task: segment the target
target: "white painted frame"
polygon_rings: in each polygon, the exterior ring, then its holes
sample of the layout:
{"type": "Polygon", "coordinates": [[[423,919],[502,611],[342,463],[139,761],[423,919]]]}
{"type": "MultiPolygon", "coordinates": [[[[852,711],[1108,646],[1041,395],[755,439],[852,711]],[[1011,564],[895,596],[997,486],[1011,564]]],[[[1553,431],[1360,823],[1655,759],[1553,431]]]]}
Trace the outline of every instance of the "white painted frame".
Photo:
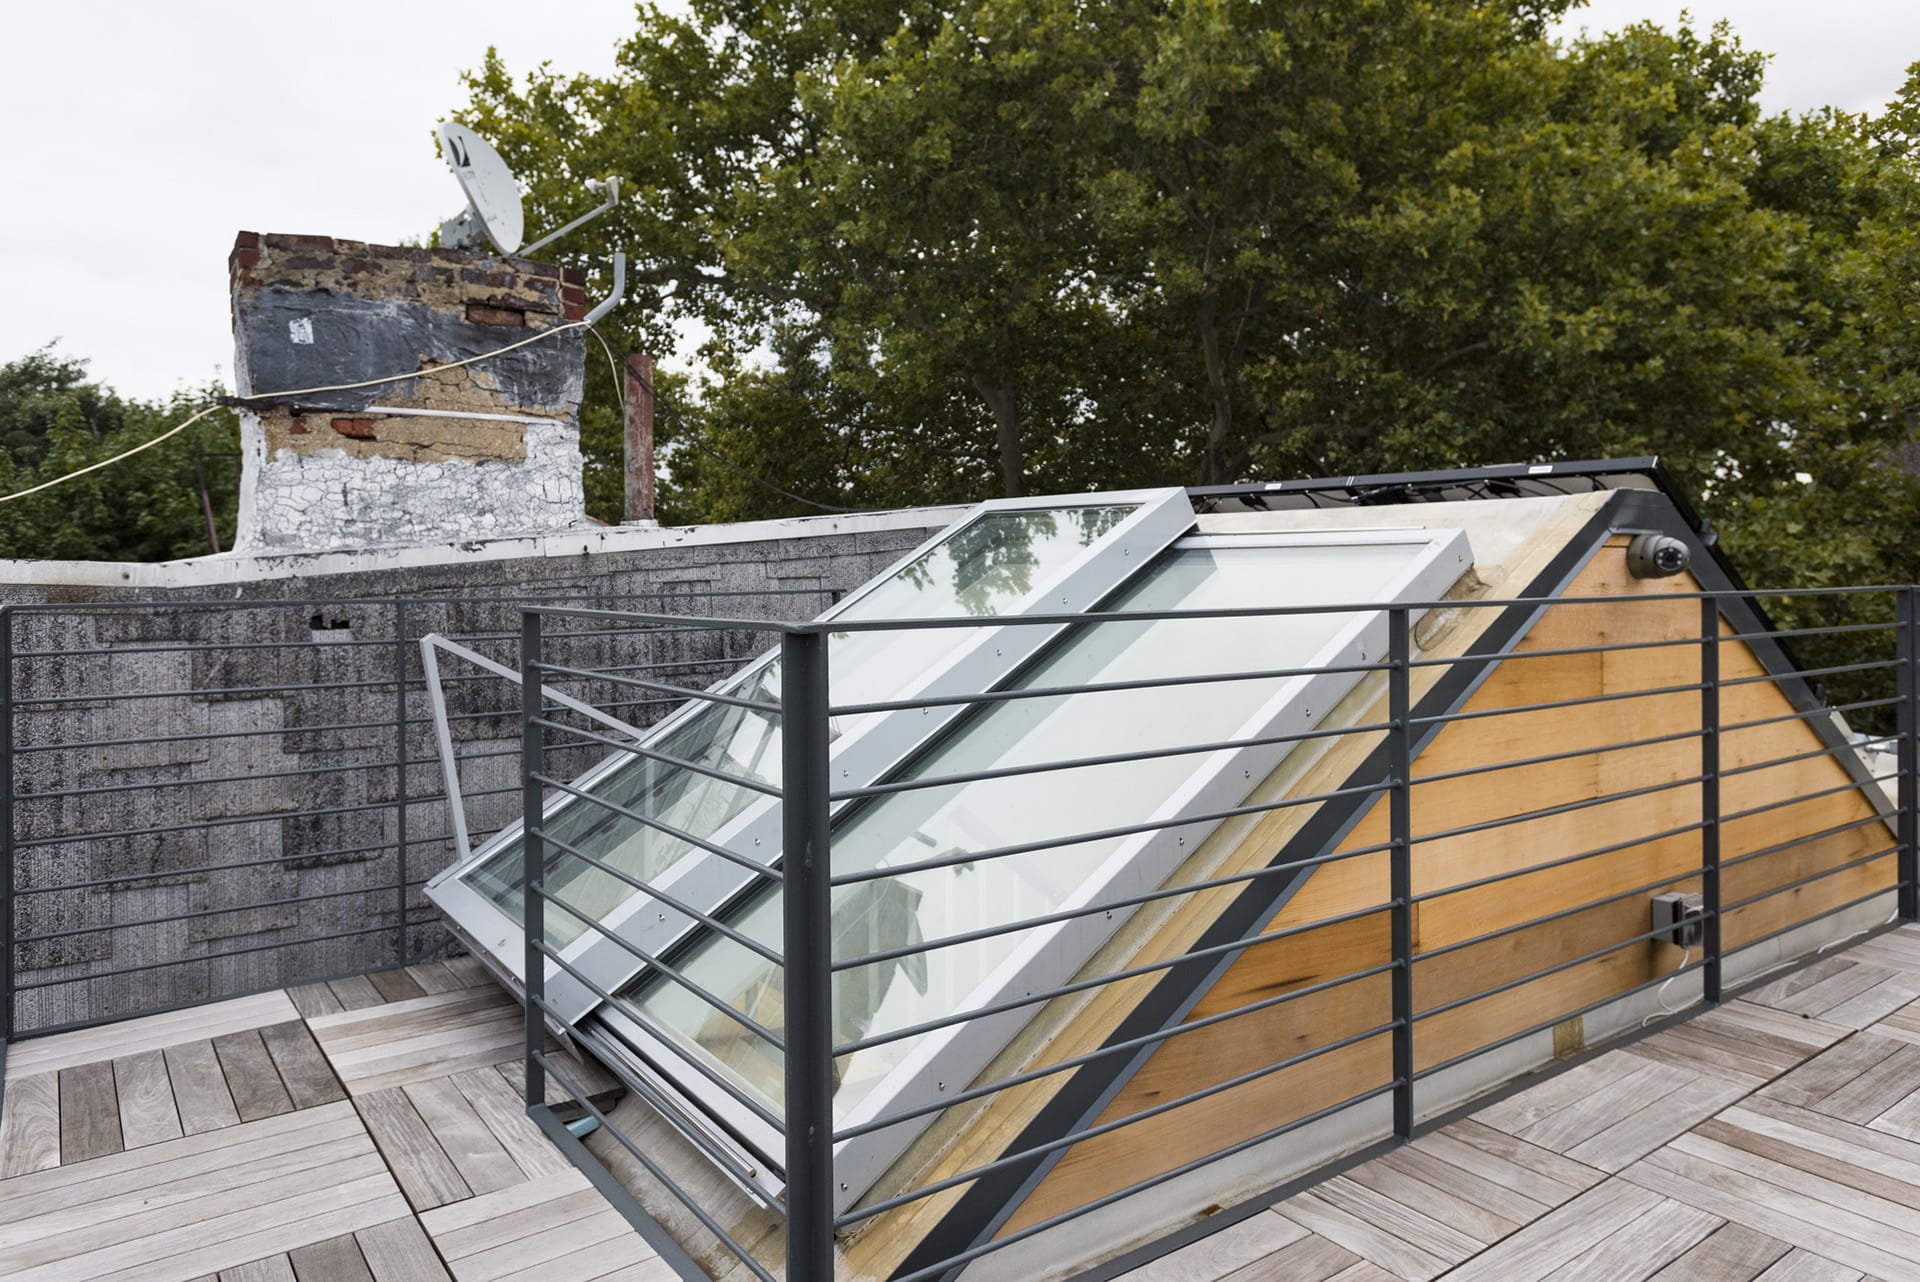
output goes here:
{"type": "MultiPolygon", "coordinates": [[[[1003,613],[1075,613],[1090,609],[1195,524],[1191,504],[1181,488],[990,500],[922,544],[818,617],[821,622],[838,618],[907,566],[981,519],[997,514],[1124,506],[1138,508],[1003,613]]],[[[1067,625],[959,629],[951,652],[891,697],[903,700],[969,694],[992,688],[1051,643],[1067,625]]],[[[521,925],[464,882],[463,877],[521,834],[518,821],[427,883],[426,894],[466,940],[485,953],[498,972],[524,984],[524,940],[521,925]]],[[[871,716],[834,743],[831,756],[839,786],[856,787],[877,782],[967,710],[962,704],[871,716]]],[[[546,968],[546,1001],[571,1025],[602,1002],[593,987],[616,992],[645,968],[632,952],[591,929],[560,951],[565,961],[593,981],[591,987],[553,963],[546,968]]],[[[695,849],[658,879],[659,889],[704,912],[717,912],[759,879],[738,864],[695,849]]],[[[599,921],[600,927],[658,957],[699,926],[677,910],[637,891],[599,921]]],[[[757,849],[776,859],[782,842],[780,800],[762,796],[706,840],[751,859],[757,849]]],[[[776,647],[710,688],[724,694],[745,686],[779,655],[776,647]]],[[[647,731],[641,744],[657,743],[707,704],[692,698],[688,704],[647,731]]],[[[629,758],[615,751],[572,784],[584,791],[629,758]]],[[[550,816],[579,800],[564,793],[547,804],[550,816]]]]}

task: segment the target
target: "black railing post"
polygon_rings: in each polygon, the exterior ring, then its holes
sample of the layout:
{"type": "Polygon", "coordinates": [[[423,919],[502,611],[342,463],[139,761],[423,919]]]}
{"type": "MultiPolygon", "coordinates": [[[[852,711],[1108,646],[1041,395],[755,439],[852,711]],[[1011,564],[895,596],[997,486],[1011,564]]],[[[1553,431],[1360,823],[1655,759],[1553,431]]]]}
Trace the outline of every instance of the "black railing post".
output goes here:
{"type": "MultiPolygon", "coordinates": [[[[15,887],[14,810],[14,692],[13,688],[14,614],[11,607],[0,606],[0,998],[4,998],[4,1007],[0,1009],[0,1048],[12,1040],[16,1025],[14,891],[15,887]]],[[[0,1062],[4,1062],[4,1051],[0,1049],[0,1062]]]]}
{"type": "Polygon", "coordinates": [[[833,1045],[830,905],[827,635],[810,630],[783,633],[781,651],[784,960],[785,1136],[788,1282],[831,1282],[833,1271],[832,1094],[833,1045]]]}
{"type": "Polygon", "coordinates": [[[408,736],[407,668],[408,658],[406,602],[396,597],[394,604],[395,648],[394,652],[396,783],[396,967],[405,967],[408,959],[408,736]]]}
{"type": "Polygon", "coordinates": [[[1898,690],[1897,754],[1897,838],[1898,916],[1906,922],[1920,920],[1920,744],[1915,741],[1920,726],[1920,668],[1920,619],[1917,615],[1916,588],[1909,585],[1898,590],[1897,664],[1898,690]]]}
{"type": "Polygon", "coordinates": [[[1703,999],[1710,1007],[1722,1001],[1722,981],[1720,727],[1720,612],[1717,598],[1709,596],[1700,599],[1701,822],[1703,999]]]}
{"type": "Polygon", "coordinates": [[[1414,1126],[1414,1082],[1412,973],[1413,957],[1411,918],[1412,904],[1410,794],[1411,755],[1410,622],[1407,609],[1400,607],[1389,610],[1389,813],[1392,985],[1393,1126],[1396,1137],[1412,1139],[1414,1126]]]}
{"type": "Polygon", "coordinates": [[[543,684],[538,668],[542,652],[542,616],[536,610],[523,610],[520,643],[523,849],[524,983],[527,998],[525,1028],[525,1101],[529,1110],[544,1103],[546,1090],[545,1070],[539,1058],[544,1045],[545,1024],[543,1011],[545,958],[540,948],[544,941],[543,787],[538,777],[544,773],[544,732],[539,723],[543,710],[543,684]]]}

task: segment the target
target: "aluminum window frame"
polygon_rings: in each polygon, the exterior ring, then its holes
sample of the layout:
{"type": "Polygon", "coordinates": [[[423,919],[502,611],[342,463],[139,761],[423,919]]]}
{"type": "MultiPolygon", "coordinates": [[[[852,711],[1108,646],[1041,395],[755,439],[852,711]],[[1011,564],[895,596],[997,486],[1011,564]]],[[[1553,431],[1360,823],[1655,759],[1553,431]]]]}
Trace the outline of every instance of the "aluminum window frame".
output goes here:
{"type": "MultiPolygon", "coordinates": [[[[1463,529],[1409,527],[1188,535],[1169,544],[1163,551],[1258,547],[1292,548],[1400,543],[1425,545],[1375,602],[1357,603],[1348,622],[1301,667],[1338,669],[1377,660],[1387,652],[1388,611],[1396,602],[1440,600],[1472,565],[1471,545],[1463,529]]],[[[1166,827],[1124,839],[1057,911],[1098,903],[1124,880],[1162,886],[1219,823],[1177,824],[1178,814],[1215,811],[1243,804],[1251,786],[1239,772],[1265,780],[1294,747],[1268,743],[1223,750],[1198,758],[1185,783],[1143,823],[1173,820],[1166,827]]],[[[610,1050],[680,1107],[716,1120],[738,1141],[729,1151],[752,1177],[741,1186],[770,1205],[783,1193],[783,1135],[711,1084],[685,1054],[620,1007],[603,1003],[584,1030],[604,1055],[610,1050]]],[[[1019,1009],[925,1033],[911,1051],[835,1126],[848,1129],[938,1102],[948,1082],[970,1084],[1045,1006],[1039,1004],[1019,1009]]],[[[1133,907],[1034,928],[1021,936],[1002,963],[963,1000],[958,1009],[975,1010],[1068,982],[1133,915],[1133,907]]],[[[1242,723],[1235,739],[1264,738],[1311,730],[1363,679],[1363,672],[1320,672],[1288,679],[1242,723]]],[[[939,1115],[930,1113],[834,1143],[835,1213],[849,1211],[939,1115]]]]}
{"type": "MultiPolygon", "coordinates": [[[[1133,506],[1137,509],[999,614],[1068,613],[1091,609],[1196,525],[1196,518],[1184,488],[1160,488],[1059,496],[1036,496],[985,501],[914,548],[817,617],[819,622],[838,620],[910,565],[979,522],[1000,514],[1133,506]]],[[[695,920],[637,890],[559,951],[564,960],[602,990],[616,992],[647,969],[632,951],[601,933],[606,930],[654,957],[667,954],[699,927],[695,920]]],[[[517,821],[426,883],[426,895],[501,976],[524,985],[524,934],[521,925],[463,879],[520,836],[524,823],[517,821]]],[[[966,638],[889,699],[933,698],[990,689],[1047,647],[1070,625],[990,627],[965,631],[966,638]]],[[[834,743],[831,762],[845,784],[858,787],[884,778],[967,710],[962,704],[869,716],[834,743]]],[[[659,889],[704,912],[718,913],[759,880],[737,864],[696,848],[656,879],[659,889]]],[[[781,845],[781,799],[763,795],[705,839],[750,858],[756,849],[778,861],[781,845]]],[[[602,1003],[589,984],[550,961],[545,976],[546,1000],[570,1027],[602,1003]]],[[[730,694],[756,679],[780,654],[777,645],[708,689],[730,694]]],[[[710,705],[697,697],[648,730],[643,744],[656,743],[710,705]]],[[[570,783],[584,792],[628,761],[629,754],[614,752],[570,783]]],[[[580,799],[564,792],[547,799],[545,816],[552,817],[580,799]]]]}

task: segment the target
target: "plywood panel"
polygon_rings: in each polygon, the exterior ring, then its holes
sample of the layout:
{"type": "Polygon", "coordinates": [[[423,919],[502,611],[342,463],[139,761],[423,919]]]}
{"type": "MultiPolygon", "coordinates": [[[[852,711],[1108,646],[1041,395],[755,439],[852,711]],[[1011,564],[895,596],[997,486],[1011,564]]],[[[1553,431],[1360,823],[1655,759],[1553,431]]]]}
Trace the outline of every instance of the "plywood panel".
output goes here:
{"type": "MultiPolygon", "coordinates": [[[[1655,643],[1698,637],[1699,604],[1686,600],[1554,606],[1466,704],[1469,713],[1618,694],[1616,701],[1461,720],[1444,728],[1416,760],[1412,799],[1415,950],[1426,953],[1513,927],[1523,927],[1415,964],[1415,1009],[1426,1011],[1534,974],[1539,978],[1421,1021],[1414,1044],[1418,1066],[1438,1064],[1655,979],[1680,963],[1681,950],[1649,941],[1612,947],[1647,930],[1649,884],[1696,891],[1701,845],[1696,829],[1637,843],[1634,838],[1697,824],[1701,813],[1698,693],[1657,693],[1699,681],[1700,647],[1655,643]],[[1637,648],[1604,654],[1517,657],[1534,652],[1603,644],[1637,648]],[[1562,759],[1452,778],[1438,776],[1546,755],[1562,759]],[[1518,816],[1519,822],[1455,836],[1434,835],[1518,816]],[[1451,892],[1449,888],[1505,874],[1514,880],[1451,892]],[[1608,852],[1557,868],[1541,866],[1602,848],[1608,852]],[[1670,740],[1611,751],[1610,744],[1652,739],[1670,740]]],[[[1334,1072],[1310,1063],[1111,1132],[1070,1150],[1002,1230],[1008,1233],[1386,1081],[1385,1039],[1327,1058],[1334,1072]]],[[[1097,1119],[1112,1122],[1351,1033],[1385,1016],[1383,978],[1249,1014],[1163,1044],[1097,1119]]],[[[1891,857],[1780,892],[1781,887],[1857,861],[1892,844],[1886,824],[1868,821],[1847,832],[1828,833],[1726,870],[1724,901],[1777,892],[1726,918],[1726,943],[1736,947],[1892,883],[1891,857]]],[[[1818,756],[1733,775],[1722,782],[1723,813],[1797,796],[1806,799],[1725,826],[1721,841],[1724,860],[1873,817],[1872,805],[1836,758],[1818,756]]],[[[1248,949],[1200,1003],[1193,1017],[1221,1012],[1386,960],[1385,914],[1248,949]]],[[[1385,902],[1386,859],[1377,855],[1322,867],[1268,926],[1280,931],[1385,902]]],[[[1755,766],[1822,747],[1812,728],[1792,721],[1725,734],[1723,767],[1755,766]]],[[[1622,555],[1610,548],[1589,565],[1567,594],[1635,598],[1699,590],[1690,577],[1642,583],[1627,576],[1622,555]]],[[[1778,718],[1794,709],[1771,681],[1723,688],[1722,723],[1778,718]]],[[[1387,840],[1387,808],[1376,804],[1345,839],[1344,850],[1387,840]]],[[[1761,664],[1741,642],[1722,642],[1722,678],[1761,674],[1761,664]]]]}

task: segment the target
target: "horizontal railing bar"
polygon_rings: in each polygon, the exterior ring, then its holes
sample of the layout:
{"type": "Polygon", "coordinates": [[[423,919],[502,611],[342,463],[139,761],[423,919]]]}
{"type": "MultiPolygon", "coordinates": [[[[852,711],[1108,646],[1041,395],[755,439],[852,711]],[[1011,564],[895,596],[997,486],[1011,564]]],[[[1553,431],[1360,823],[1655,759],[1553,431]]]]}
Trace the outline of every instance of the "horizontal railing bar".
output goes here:
{"type": "Polygon", "coordinates": [[[1849,758],[1858,761],[1858,755],[1851,746],[1835,747],[1824,745],[1815,749],[1787,756],[1767,759],[1738,766],[1722,767],[1717,774],[1723,779],[1820,758],[1831,758],[1843,764],[1849,758]]]}
{"type": "Polygon", "coordinates": [[[1834,714],[1891,706],[1900,702],[1899,695],[1879,698],[1868,699],[1846,704],[1825,706],[1741,722],[1723,723],[1719,729],[1723,734],[1740,730],[1760,728],[1792,721],[1830,717],[1834,714]]]}
{"type": "Polygon", "coordinates": [[[1792,880],[1722,906],[1721,911],[1723,916],[1773,897],[1845,872],[1853,871],[1898,854],[1901,847],[1897,843],[1871,854],[1847,861],[1827,869],[1792,880]]]}
{"type": "Polygon", "coordinates": [[[1381,783],[1334,790],[1304,798],[1292,798],[1068,835],[917,862],[884,866],[833,877],[830,884],[835,887],[903,876],[913,873],[1016,856],[1059,847],[1215,822],[1348,797],[1381,792],[1388,785],[1381,783]]]}
{"type": "Polygon", "coordinates": [[[1175,1097],[1130,1114],[1016,1152],[859,1209],[836,1220],[837,1229],[972,1181],[1151,1119],[1177,1109],[1371,1039],[1382,1036],[1398,1026],[1398,1021],[1393,1020],[1249,1071],[1210,1086],[1175,1097]]]}
{"type": "Polygon", "coordinates": [[[580,1107],[587,1111],[656,1181],[670,1192],[716,1240],[725,1245],[760,1282],[779,1282],[777,1278],[755,1260],[710,1213],[700,1206],[697,1198],[685,1192],[665,1171],[626,1136],[605,1113],[593,1104],[583,1091],[555,1066],[542,1049],[535,1052],[546,1072],[560,1082],[580,1107]]]}
{"type": "MultiPolygon", "coordinates": [[[[1722,814],[1720,823],[1725,824],[1837,794],[1862,791],[1862,784],[1851,780],[1846,783],[1722,814]]],[[[1869,781],[1875,785],[1897,778],[1895,774],[1882,775],[1869,775],[1869,781]]]]}
{"type": "Polygon", "coordinates": [[[1414,959],[1416,974],[1420,963],[1441,958],[1456,952],[1493,941],[1620,901],[1647,895],[1666,886],[1702,877],[1702,868],[1695,866],[1623,891],[1592,899],[1517,923],[1416,953],[1414,959]]]}
{"type": "Polygon", "coordinates": [[[1409,668],[1450,667],[1477,663],[1584,656],[1588,655],[1622,653],[1643,650],[1699,646],[1702,639],[1696,635],[1681,638],[1618,642],[1609,644],[1547,648],[1532,650],[1515,650],[1493,653],[1471,651],[1455,655],[1427,656],[1410,660],[1409,668]]]}
{"type": "Polygon", "coordinates": [[[394,892],[394,882],[384,881],[378,884],[341,890],[310,893],[275,900],[254,902],[234,906],[196,910],[176,914],[89,926],[72,927],[53,932],[17,935],[14,939],[15,946],[91,934],[138,929],[177,922],[359,895],[394,892]]]}
{"type": "Polygon", "coordinates": [[[1826,626],[1789,629],[1780,629],[1751,633],[1734,632],[1721,634],[1718,639],[1723,642],[1776,641],[1783,639],[1819,636],[1833,636],[1868,631],[1882,632],[1890,631],[1899,626],[1898,620],[1881,623],[1839,624],[1826,626]]]}
{"type": "Polygon", "coordinates": [[[369,762],[361,759],[351,763],[235,776],[192,777],[80,788],[14,793],[14,802],[20,803],[119,793],[254,783],[269,780],[292,778],[308,778],[340,773],[365,773],[377,770],[392,770],[398,763],[393,758],[369,762]]]}
{"type": "MultiPolygon", "coordinates": [[[[677,969],[661,961],[657,956],[584,916],[578,909],[536,884],[532,889],[546,902],[559,907],[567,914],[642,962],[654,972],[664,976],[780,1051],[784,1054],[784,1040],[747,1015],[711,993],[702,986],[688,979],[677,969]]],[[[531,941],[534,948],[575,978],[582,978],[576,969],[542,938],[531,941]]]]}
{"type": "Polygon", "coordinates": [[[1386,671],[1385,661],[1372,663],[1197,674],[1062,686],[1033,687],[829,706],[829,716],[853,716],[947,706],[983,704],[1151,689],[1386,671]]]}
{"type": "Polygon", "coordinates": [[[1694,775],[1631,789],[1578,800],[1489,820],[1414,835],[1409,841],[1415,845],[1437,842],[1578,812],[1622,801],[1701,784],[1708,776],[1694,775]]]}
{"type": "Polygon", "coordinates": [[[160,825],[141,828],[81,833],[74,835],[16,840],[16,850],[145,836],[278,822],[293,819],[321,818],[396,809],[398,801],[382,801],[302,811],[288,811],[242,816],[226,816],[170,825],[160,825]]]}
{"type": "Polygon", "coordinates": [[[1877,824],[1884,825],[1893,817],[1876,813],[1866,817],[1801,835],[1731,858],[1723,859],[1720,866],[1723,871],[1815,841],[1820,841],[1852,831],[1877,824]]]}
{"type": "MultiPolygon", "coordinates": [[[[106,658],[136,654],[183,654],[293,649],[343,652],[374,647],[392,647],[401,639],[393,637],[356,637],[350,639],[321,641],[303,640],[247,642],[191,641],[158,644],[54,649],[20,649],[13,652],[12,659],[43,658],[106,658]]],[[[175,603],[169,602],[165,608],[172,609],[175,603]]]]}
{"type": "MultiPolygon", "coordinates": [[[[1174,968],[1190,962],[1235,954],[1256,946],[1287,937],[1284,931],[1242,938],[1188,951],[1178,955],[1079,980],[968,1010],[953,1012],[900,1029],[874,1035],[834,1048],[835,1057],[915,1037],[950,1026],[969,1023],[1014,1010],[1174,968]]],[[[1339,858],[1351,858],[1378,850],[1342,852],[1339,858]]],[[[1387,902],[1360,915],[1369,915],[1393,906],[1387,902]]]]}
{"type": "MultiPolygon", "coordinates": [[[[836,973],[1020,931],[1219,888],[1251,882],[1265,877],[1291,874],[1366,853],[1378,853],[1391,845],[1385,842],[1382,846],[1353,851],[1336,851],[1295,861],[1265,865],[1253,870],[1192,882],[1184,882],[1096,903],[1021,920],[835,961],[830,968],[836,973]]],[[[1367,909],[1368,914],[1381,909],[1367,909]]]]}
{"type": "Polygon", "coordinates": [[[1743,686],[1762,683],[1777,683],[1790,679],[1808,679],[1856,672],[1873,671],[1896,667],[1904,661],[1896,658],[1808,669],[1794,669],[1784,673],[1764,673],[1742,677],[1722,677],[1717,684],[1723,688],[1743,686]]]}
{"type": "Polygon", "coordinates": [[[1604,704],[1676,694],[1697,693],[1703,688],[1699,682],[1686,684],[1611,692],[1599,695],[1504,707],[1415,716],[1409,718],[1409,726],[1433,725],[1440,726],[1481,719],[1604,704]]]}
{"type": "Polygon", "coordinates": [[[1242,749],[1257,746],[1270,746],[1388,730],[1390,725],[1382,723],[1367,726],[1307,731],[1281,735],[1252,737],[1063,760],[1041,762],[892,782],[831,792],[827,800],[836,802],[1033,774],[1242,749]]]}
{"type": "Polygon", "coordinates": [[[655,691],[682,701],[710,702],[775,715],[781,714],[781,707],[778,703],[735,696],[712,690],[685,687],[636,677],[584,670],[545,662],[530,664],[528,670],[584,678],[588,680],[655,691]]]}
{"type": "Polygon", "coordinates": [[[1579,758],[1584,756],[1630,750],[1675,742],[1698,740],[1704,732],[1696,729],[1640,739],[1579,748],[1519,759],[1505,760],[1482,766],[1468,767],[1424,775],[1416,774],[1409,779],[1413,788],[1426,784],[1579,758]]]}
{"type": "Polygon", "coordinates": [[[394,677],[361,681],[293,684],[253,687],[218,687],[207,689],[182,689],[101,694],[94,693],[14,699],[14,708],[28,708],[47,705],[86,703],[106,703],[165,698],[178,698],[211,700],[243,695],[275,695],[319,690],[330,691],[390,687],[395,684],[394,677]]]}
{"type": "MultiPolygon", "coordinates": [[[[959,1105],[1084,1066],[1112,1056],[1159,1045],[1184,1035],[1257,1013],[1392,970],[1396,964],[1388,962],[1366,970],[1346,974],[1148,1033],[1139,1035],[950,1094],[943,1099],[904,1110],[834,1132],[835,1142],[881,1131],[910,1120],[951,1109],[959,1105]]],[[[1371,907],[1313,923],[1310,928],[1319,928],[1370,916],[1383,910],[1371,907]]],[[[1242,942],[1247,948],[1302,932],[1294,930],[1242,942]]]]}
{"type": "MultiPolygon", "coordinates": [[[[782,1120],[765,1105],[751,1097],[716,1068],[705,1063],[697,1056],[682,1056],[683,1062],[701,1077],[735,1100],[777,1131],[783,1125],[782,1120]]],[[[609,1005],[625,1005],[623,1001],[584,973],[561,962],[562,969],[591,993],[609,1005]]],[[[564,1025],[570,1022],[566,1016],[556,1014],[556,1018],[564,1025]]]]}
{"type": "Polygon", "coordinates": [[[779,870],[737,853],[715,843],[710,843],[666,822],[592,795],[573,785],[561,782],[543,774],[536,773],[532,777],[540,783],[644,825],[736,865],[754,874],[776,883],[783,879],[779,870]]]}
{"type": "Polygon", "coordinates": [[[732,928],[717,918],[691,906],[655,886],[582,851],[573,845],[549,832],[542,832],[542,844],[557,847],[566,854],[620,881],[635,890],[694,920],[775,965],[784,966],[784,958],[780,953],[732,928]]]}
{"type": "Polygon", "coordinates": [[[1498,996],[1515,989],[1576,967],[1590,963],[1637,944],[1644,943],[1672,932],[1673,926],[1658,926],[1611,943],[1602,948],[1574,957],[1483,990],[1417,1011],[1414,1016],[1415,1021],[1436,1017],[1456,1009],[1498,996]]]}
{"type": "MultiPolygon", "coordinates": [[[[716,669],[730,669],[735,665],[759,658],[758,654],[722,654],[711,658],[663,661],[615,665],[593,671],[594,680],[607,673],[623,674],[628,672],[716,669]]],[[[438,681],[443,686],[497,682],[504,680],[501,676],[488,672],[473,673],[443,673],[438,681]]],[[[502,663],[517,662],[517,655],[501,654],[496,660],[502,663]]],[[[409,678],[409,686],[422,686],[426,683],[423,678],[409,678]]],[[[447,638],[464,644],[470,638],[447,638]]],[[[449,656],[450,661],[457,661],[458,656],[449,656]]]]}
{"type": "Polygon", "coordinates": [[[1588,1003],[1574,1010],[1557,1014],[1549,1018],[1416,1071],[1413,1078],[1417,1081],[1457,1066],[1479,1056],[1499,1050],[1513,1043],[1548,1031],[1560,1023],[1589,1014],[1614,1003],[1624,1001],[1646,991],[1658,988],[1683,975],[1694,973],[1704,968],[1707,963],[1705,957],[1651,979],[1588,1003]]]}
{"type": "Polygon", "coordinates": [[[564,725],[543,716],[531,719],[528,724],[598,743],[621,752],[666,764],[725,783],[732,784],[776,798],[781,795],[779,788],[744,776],[737,776],[650,748],[636,741],[621,741],[583,729],[564,725]]]}
{"type": "Polygon", "coordinates": [[[1696,821],[1643,835],[1636,835],[1628,839],[1537,864],[1415,894],[1410,902],[1418,904],[1512,880],[1543,871],[1548,871],[1590,859],[1697,831],[1707,826],[1704,820],[1696,821]]]}
{"type": "MultiPolygon", "coordinates": [[[[313,944],[321,944],[372,933],[389,932],[395,929],[393,924],[385,923],[377,926],[330,932],[326,935],[288,941],[278,941],[200,955],[153,962],[49,980],[16,982],[15,989],[21,991],[91,982],[103,979],[184,965],[207,962],[264,951],[295,948],[313,944]]],[[[423,911],[431,915],[410,920],[408,924],[431,924],[434,920],[431,907],[409,906],[409,912],[423,911]]]]}
{"type": "MultiPolygon", "coordinates": [[[[40,887],[16,887],[14,894],[20,896],[53,893],[146,881],[162,881],[206,874],[215,874],[234,869],[270,866],[287,862],[393,850],[398,847],[395,841],[384,841],[376,844],[319,851],[277,855],[273,857],[213,865],[127,874],[40,887]]],[[[409,845],[424,845],[447,838],[427,836],[409,837],[409,845]]]]}
{"type": "Polygon", "coordinates": [[[1118,1202],[1183,1177],[1223,1159],[1273,1141],[1346,1110],[1368,1102],[1398,1088],[1397,1079],[1172,1168],[1035,1223],[954,1254],[940,1262],[904,1275],[896,1275],[890,1282],[929,1282],[959,1265],[1003,1249],[1118,1202]]]}
{"type": "Polygon", "coordinates": [[[115,747],[262,737],[307,733],[335,732],[370,729],[391,730],[395,722],[389,720],[281,727],[262,729],[143,736],[112,740],[75,741],[46,744],[17,745],[14,749],[15,755],[53,751],[76,751],[115,747]]]}
{"type": "MultiPolygon", "coordinates": [[[[1762,945],[1787,934],[1859,907],[1876,899],[1897,894],[1901,884],[1897,879],[1893,884],[1877,888],[1863,895],[1823,910],[1809,917],[1797,920],[1749,940],[1732,949],[1726,950],[1729,955],[1762,945]]],[[[1743,979],[1726,995],[1728,999],[1752,990],[1766,982],[1765,977],[1790,968],[1798,968],[1810,963],[1797,958],[1786,963],[1768,968],[1743,979]]],[[[1897,912],[1885,922],[1868,927],[1821,946],[1825,948],[1863,936],[1874,936],[1890,928],[1898,921],[1897,912]]],[[[1821,951],[1816,948],[1814,957],[1821,951]]]]}
{"type": "Polygon", "coordinates": [[[528,603],[521,606],[522,614],[535,614],[545,618],[580,618],[668,625],[673,630],[732,630],[781,633],[796,630],[841,631],[842,619],[816,627],[799,623],[712,616],[685,615],[528,603]],[[692,625],[691,629],[679,625],[692,625]]]}

